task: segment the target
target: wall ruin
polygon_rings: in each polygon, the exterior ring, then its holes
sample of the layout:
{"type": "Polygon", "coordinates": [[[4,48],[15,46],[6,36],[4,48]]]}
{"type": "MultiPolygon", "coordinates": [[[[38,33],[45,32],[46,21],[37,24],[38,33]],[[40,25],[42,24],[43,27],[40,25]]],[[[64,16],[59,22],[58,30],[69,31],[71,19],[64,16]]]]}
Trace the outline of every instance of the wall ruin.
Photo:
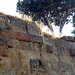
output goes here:
{"type": "Polygon", "coordinates": [[[31,26],[25,25],[25,24],[23,20],[13,17],[4,15],[2,15],[4,14],[0,14],[0,75],[75,75],[75,39],[70,40],[64,39],[66,38],[52,40],[50,36],[45,35],[43,36],[44,37],[40,36],[40,30],[34,25],[29,25],[31,26]],[[27,32],[28,29],[28,34],[27,32]]]}

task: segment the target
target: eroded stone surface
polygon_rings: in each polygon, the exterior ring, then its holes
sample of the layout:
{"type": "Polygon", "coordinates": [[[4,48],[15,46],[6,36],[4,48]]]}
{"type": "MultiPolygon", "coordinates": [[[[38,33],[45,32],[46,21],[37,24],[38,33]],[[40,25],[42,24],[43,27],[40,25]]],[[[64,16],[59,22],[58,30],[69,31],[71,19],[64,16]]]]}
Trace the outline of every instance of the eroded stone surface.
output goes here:
{"type": "Polygon", "coordinates": [[[0,46],[0,56],[7,57],[8,55],[8,48],[5,46],[0,46]]]}
{"type": "Polygon", "coordinates": [[[17,32],[5,30],[0,30],[1,33],[0,33],[2,37],[7,38],[13,39],[21,41],[30,42],[39,43],[43,43],[43,40],[42,36],[33,35],[29,34],[21,33],[22,32],[17,32]]]}
{"type": "Polygon", "coordinates": [[[44,35],[42,39],[42,37],[39,32],[41,31],[37,31],[40,29],[36,29],[36,27],[34,25],[30,26],[25,25],[25,22],[24,21],[14,17],[10,16],[5,16],[2,14],[0,14],[0,25],[1,23],[0,28],[0,75],[74,75],[75,73],[75,43],[74,41],[75,39],[70,37],[59,39],[55,39],[55,40],[50,37],[52,36],[44,35]],[[31,67],[30,61],[31,59],[36,60],[36,59],[42,61],[40,62],[39,62],[41,67],[40,67],[37,66],[37,69],[35,65],[34,64],[35,71],[31,72],[31,70],[30,65],[31,67]],[[8,24],[10,24],[11,28],[10,30],[10,28],[9,26],[8,28],[8,24]],[[26,29],[26,27],[29,29],[29,30],[26,29]],[[27,32],[27,30],[28,31],[28,35],[27,32]],[[44,69],[44,70],[42,69],[43,67],[44,69]]]}

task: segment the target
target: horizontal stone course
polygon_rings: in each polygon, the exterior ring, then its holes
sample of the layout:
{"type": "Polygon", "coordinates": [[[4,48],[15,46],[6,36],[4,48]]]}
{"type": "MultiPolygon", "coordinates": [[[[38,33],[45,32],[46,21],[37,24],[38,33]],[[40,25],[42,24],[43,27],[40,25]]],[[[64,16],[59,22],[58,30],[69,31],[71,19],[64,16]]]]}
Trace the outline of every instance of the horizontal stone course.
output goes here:
{"type": "Polygon", "coordinates": [[[51,35],[44,34],[44,35],[40,36],[38,36],[42,34],[42,31],[40,34],[40,31],[34,23],[32,23],[29,25],[24,21],[20,19],[10,16],[5,16],[4,14],[4,16],[0,14],[0,29],[1,27],[0,32],[0,75],[75,75],[75,55],[74,57],[75,51],[75,38],[69,37],[65,36],[67,37],[62,37],[62,39],[53,39],[51,35]],[[35,60],[38,59],[39,61],[39,65],[37,66],[36,62],[32,62],[33,66],[32,67],[34,68],[31,68],[31,59],[35,60]],[[11,27],[11,30],[10,27],[8,27],[8,23],[11,27]],[[31,74],[31,70],[34,70],[36,71],[33,71],[31,74]],[[70,53],[71,50],[71,55],[70,53]],[[27,33],[28,31],[28,35],[27,33]],[[41,37],[43,36],[43,38],[41,37]],[[8,29],[10,30],[7,30],[8,29]]]}
{"type": "Polygon", "coordinates": [[[60,38],[63,39],[67,41],[74,42],[75,42],[75,38],[70,36],[64,36],[60,38]]]}
{"type": "Polygon", "coordinates": [[[0,33],[2,37],[7,38],[13,39],[21,41],[30,42],[39,43],[43,44],[43,40],[42,36],[40,36],[29,34],[24,33],[20,32],[16,32],[7,30],[0,30],[0,33]]]}

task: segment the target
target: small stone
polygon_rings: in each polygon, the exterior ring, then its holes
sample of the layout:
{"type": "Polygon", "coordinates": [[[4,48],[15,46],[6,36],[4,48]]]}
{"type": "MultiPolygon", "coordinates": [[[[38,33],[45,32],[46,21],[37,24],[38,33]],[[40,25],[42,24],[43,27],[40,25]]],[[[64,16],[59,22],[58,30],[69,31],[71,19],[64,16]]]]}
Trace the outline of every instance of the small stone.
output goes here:
{"type": "Polygon", "coordinates": [[[46,45],[47,49],[48,54],[49,53],[53,53],[53,47],[50,45],[48,44],[46,45]]]}

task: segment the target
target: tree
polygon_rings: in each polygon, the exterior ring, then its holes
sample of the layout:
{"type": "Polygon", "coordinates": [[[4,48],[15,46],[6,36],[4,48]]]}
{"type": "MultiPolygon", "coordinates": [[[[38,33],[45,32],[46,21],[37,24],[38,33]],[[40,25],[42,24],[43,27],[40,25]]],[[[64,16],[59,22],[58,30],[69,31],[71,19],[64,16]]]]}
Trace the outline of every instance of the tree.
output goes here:
{"type": "Polygon", "coordinates": [[[57,0],[53,0],[55,1],[52,3],[54,3],[53,7],[53,11],[51,15],[52,15],[54,22],[55,20],[55,25],[58,25],[60,28],[60,35],[62,32],[62,30],[65,24],[67,24],[72,20],[68,18],[70,18],[70,16],[72,16],[75,11],[75,3],[74,5],[75,1],[75,0],[59,0],[61,1],[57,0]]]}
{"type": "Polygon", "coordinates": [[[75,14],[73,17],[73,24],[74,30],[72,32],[74,35],[75,37],[75,14]]]}
{"type": "Polygon", "coordinates": [[[60,28],[60,33],[61,33],[63,28],[66,22],[67,23],[71,21],[67,18],[71,15],[72,15],[75,10],[75,0],[19,0],[17,4],[17,12],[19,12],[23,14],[32,15],[33,19],[34,20],[36,20],[40,19],[43,23],[49,27],[53,34],[53,29],[51,25],[51,23],[55,22],[55,25],[58,25],[60,28]]]}

